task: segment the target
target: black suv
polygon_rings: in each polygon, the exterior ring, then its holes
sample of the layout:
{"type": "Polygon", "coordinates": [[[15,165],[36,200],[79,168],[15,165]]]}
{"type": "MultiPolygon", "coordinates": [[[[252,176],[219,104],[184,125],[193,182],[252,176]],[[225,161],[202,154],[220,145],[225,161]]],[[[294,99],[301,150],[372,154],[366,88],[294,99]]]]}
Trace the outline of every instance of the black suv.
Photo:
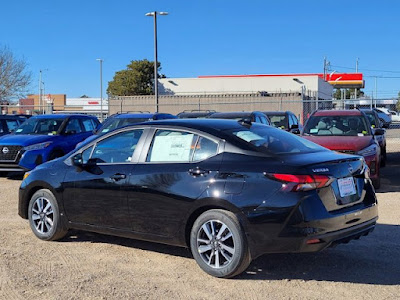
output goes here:
{"type": "Polygon", "coordinates": [[[267,116],[263,113],[259,111],[255,111],[251,112],[219,112],[211,114],[208,118],[219,119],[228,119],[240,121],[247,121],[253,123],[258,123],[266,125],[271,125],[271,123],[267,116]]]}
{"type": "Polygon", "coordinates": [[[5,135],[11,133],[21,124],[27,119],[25,116],[13,115],[0,115],[0,136],[5,135]]]}

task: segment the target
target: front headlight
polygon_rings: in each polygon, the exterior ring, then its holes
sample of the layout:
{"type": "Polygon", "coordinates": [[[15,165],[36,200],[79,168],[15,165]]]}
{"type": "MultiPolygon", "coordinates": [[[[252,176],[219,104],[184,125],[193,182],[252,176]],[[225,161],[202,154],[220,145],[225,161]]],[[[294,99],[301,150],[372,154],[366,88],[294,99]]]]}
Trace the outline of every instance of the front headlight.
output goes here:
{"type": "Polygon", "coordinates": [[[372,156],[376,155],[377,151],[377,145],[373,144],[357,152],[358,155],[361,155],[365,157],[372,156]]]}
{"type": "Polygon", "coordinates": [[[40,143],[24,147],[23,149],[26,151],[36,150],[40,150],[45,148],[49,146],[52,142],[42,142],[44,143],[40,143]]]}

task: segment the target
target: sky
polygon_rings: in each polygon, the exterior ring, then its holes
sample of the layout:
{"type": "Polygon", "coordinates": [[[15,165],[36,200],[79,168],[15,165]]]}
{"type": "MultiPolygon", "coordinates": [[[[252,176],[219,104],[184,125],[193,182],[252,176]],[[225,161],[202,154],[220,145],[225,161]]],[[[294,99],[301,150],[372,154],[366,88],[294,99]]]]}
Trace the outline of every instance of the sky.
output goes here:
{"type": "Polygon", "coordinates": [[[124,69],[133,60],[154,59],[153,28],[153,19],[144,15],[151,11],[166,11],[170,15],[158,17],[158,59],[161,63],[162,73],[169,77],[196,77],[200,75],[263,74],[304,73],[322,73],[324,56],[331,62],[331,71],[344,72],[354,72],[357,57],[359,60],[359,71],[364,73],[366,85],[364,91],[369,95],[375,91],[375,75],[378,98],[395,97],[400,89],[400,17],[400,0],[376,1],[348,1],[338,0],[334,1],[312,0],[296,1],[282,0],[276,1],[254,0],[242,1],[204,0],[200,1],[150,0],[141,1],[131,0],[71,0],[67,1],[53,0],[15,0],[2,2],[0,14],[0,45],[9,47],[16,57],[26,59],[33,78],[29,93],[38,93],[39,73],[41,69],[46,93],[65,94],[69,97],[79,97],[84,94],[93,97],[100,97],[100,68],[98,58],[103,59],[103,94],[116,71],[124,69]]]}

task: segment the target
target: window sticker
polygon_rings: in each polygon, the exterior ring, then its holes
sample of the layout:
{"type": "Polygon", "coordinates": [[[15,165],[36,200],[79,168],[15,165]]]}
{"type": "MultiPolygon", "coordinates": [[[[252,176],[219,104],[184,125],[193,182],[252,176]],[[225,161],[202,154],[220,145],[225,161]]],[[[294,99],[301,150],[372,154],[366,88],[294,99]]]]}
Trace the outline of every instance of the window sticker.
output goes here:
{"type": "Polygon", "coordinates": [[[358,136],[364,136],[364,134],[362,133],[358,133],[358,136]]]}
{"type": "Polygon", "coordinates": [[[367,131],[362,131],[362,134],[365,135],[367,134],[367,131]]]}
{"type": "Polygon", "coordinates": [[[17,129],[16,132],[22,132],[24,130],[22,129],[17,129]]]}
{"type": "Polygon", "coordinates": [[[191,145],[193,140],[194,134],[188,134],[186,135],[177,135],[157,136],[155,137],[152,148],[150,161],[154,162],[155,161],[171,162],[175,161],[179,162],[185,161],[189,161],[190,157],[191,145]]]}
{"type": "Polygon", "coordinates": [[[236,133],[236,136],[248,142],[250,142],[254,140],[258,140],[263,139],[262,137],[250,131],[241,131],[236,133]]]}
{"type": "Polygon", "coordinates": [[[310,129],[310,133],[317,133],[318,131],[319,130],[315,128],[311,128],[313,129],[310,129]]]}

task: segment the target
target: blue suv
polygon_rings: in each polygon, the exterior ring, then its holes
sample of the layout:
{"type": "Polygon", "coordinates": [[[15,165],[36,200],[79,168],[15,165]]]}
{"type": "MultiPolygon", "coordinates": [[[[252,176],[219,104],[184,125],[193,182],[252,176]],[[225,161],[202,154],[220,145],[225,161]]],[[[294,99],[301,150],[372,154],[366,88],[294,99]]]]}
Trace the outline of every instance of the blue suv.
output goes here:
{"type": "Polygon", "coordinates": [[[66,114],[64,115],[42,115],[33,117],[27,120],[21,125],[11,134],[0,137],[0,171],[25,171],[33,169],[44,162],[63,156],[75,148],[76,144],[82,141],[92,134],[95,129],[99,126],[99,122],[96,117],[83,115],[66,114]]]}

